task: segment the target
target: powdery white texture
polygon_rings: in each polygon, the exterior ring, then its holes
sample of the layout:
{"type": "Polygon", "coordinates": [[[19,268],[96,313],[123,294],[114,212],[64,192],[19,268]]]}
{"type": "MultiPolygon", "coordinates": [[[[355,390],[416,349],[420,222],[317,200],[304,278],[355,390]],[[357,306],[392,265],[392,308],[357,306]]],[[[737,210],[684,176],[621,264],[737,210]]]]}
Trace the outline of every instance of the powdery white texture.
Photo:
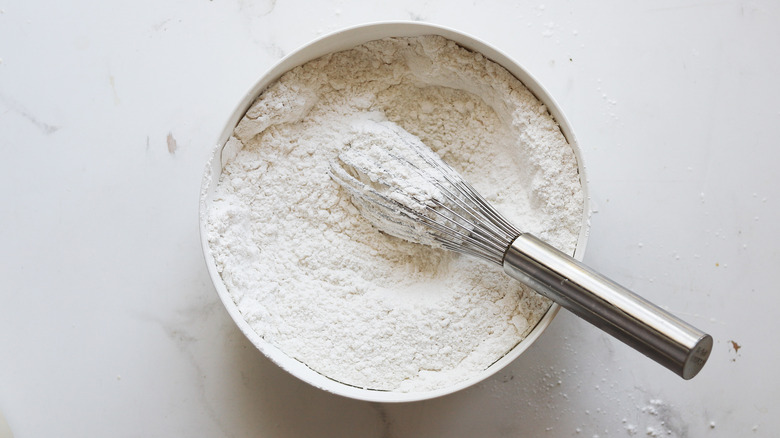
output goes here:
{"type": "MultiPolygon", "coordinates": [[[[458,230],[473,229],[459,214],[467,213],[455,205],[453,209],[440,208],[436,206],[449,203],[447,195],[457,191],[447,179],[447,175],[430,164],[442,160],[416,137],[391,122],[377,123],[354,124],[361,133],[351,139],[331,165],[331,177],[350,193],[353,204],[374,227],[383,232],[409,241],[439,248],[443,247],[439,241],[442,233],[426,223],[423,218],[449,228],[455,223],[464,225],[458,230]]],[[[454,242],[455,238],[447,238],[454,242]]]]}
{"type": "Polygon", "coordinates": [[[361,120],[392,121],[421,139],[476,187],[508,220],[572,254],[581,226],[583,200],[575,156],[545,107],[516,79],[498,65],[443,38],[426,36],[375,41],[344,51],[330,54],[289,71],[262,93],[237,126],[227,147],[238,152],[225,166],[209,208],[207,230],[210,248],[224,283],[247,322],[265,340],[325,376],[358,387],[397,391],[424,391],[442,388],[476,376],[518,344],[544,314],[551,303],[486,263],[408,242],[379,232],[357,213],[348,196],[328,175],[328,167],[361,120]]]}

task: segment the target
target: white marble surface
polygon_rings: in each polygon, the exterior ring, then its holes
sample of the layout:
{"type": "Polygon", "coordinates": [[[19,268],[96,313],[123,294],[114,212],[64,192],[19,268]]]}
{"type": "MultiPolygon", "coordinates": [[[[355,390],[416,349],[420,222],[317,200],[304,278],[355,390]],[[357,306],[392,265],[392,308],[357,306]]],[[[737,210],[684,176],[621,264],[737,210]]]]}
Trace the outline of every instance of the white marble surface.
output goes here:
{"type": "Polygon", "coordinates": [[[15,437],[250,437],[490,437],[649,436],[698,437],[775,437],[780,427],[780,349],[772,340],[780,328],[775,270],[780,259],[777,225],[780,202],[776,127],[780,118],[780,4],[773,1],[654,1],[542,2],[402,1],[377,3],[349,0],[323,2],[226,0],[85,1],[1,0],[0,5],[0,219],[0,285],[0,409],[15,437]],[[354,24],[387,19],[422,20],[459,29],[499,47],[532,72],[559,101],[576,131],[588,165],[595,212],[586,262],[712,333],[716,341],[710,362],[698,377],[687,383],[563,311],[535,345],[502,373],[466,391],[426,402],[386,405],[352,401],[316,390],[280,371],[244,340],[217,299],[200,253],[197,217],[199,181],[212,144],[228,114],[263,71],[282,56],[319,35],[354,24]]]}

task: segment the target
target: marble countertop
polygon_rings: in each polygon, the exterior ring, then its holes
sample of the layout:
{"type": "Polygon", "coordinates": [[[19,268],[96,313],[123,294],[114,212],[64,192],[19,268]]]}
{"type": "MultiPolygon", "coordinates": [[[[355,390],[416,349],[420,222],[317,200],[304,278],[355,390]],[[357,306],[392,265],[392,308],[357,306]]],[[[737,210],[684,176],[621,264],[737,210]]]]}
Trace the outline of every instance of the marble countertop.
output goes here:
{"type": "Polygon", "coordinates": [[[0,409],[14,437],[250,437],[520,437],[611,437],[634,436],[715,437],[777,437],[780,419],[780,347],[764,342],[780,330],[780,297],[771,277],[780,259],[777,227],[780,199],[777,165],[780,155],[775,127],[780,119],[780,4],[774,1],[496,2],[399,0],[395,2],[234,0],[75,1],[0,0],[0,218],[1,301],[0,313],[0,409]],[[318,36],[347,26],[381,20],[418,20],[455,28],[491,43],[526,67],[559,102],[575,130],[588,167],[594,212],[586,262],[712,334],[716,341],[710,361],[698,377],[686,382],[564,311],[526,353],[497,375],[462,392],[429,401],[406,404],[378,404],[350,400],[315,389],[278,369],[244,338],[218,300],[201,255],[197,213],[201,174],[225,119],[255,81],[277,60],[318,36]]]}

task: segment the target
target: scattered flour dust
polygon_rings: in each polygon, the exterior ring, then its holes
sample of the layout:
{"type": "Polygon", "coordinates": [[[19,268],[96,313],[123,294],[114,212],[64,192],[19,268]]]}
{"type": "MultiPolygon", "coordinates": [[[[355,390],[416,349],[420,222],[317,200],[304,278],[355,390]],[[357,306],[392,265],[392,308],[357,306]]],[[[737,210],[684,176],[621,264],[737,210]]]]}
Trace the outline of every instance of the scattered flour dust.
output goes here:
{"type": "Polygon", "coordinates": [[[467,178],[508,220],[572,254],[581,228],[583,199],[575,155],[546,109],[519,81],[498,65],[439,36],[381,39],[311,61],[286,73],[259,96],[236,127],[223,152],[224,168],[205,217],[210,250],[224,283],[246,321],[265,340],[324,376],[357,387],[405,392],[436,390],[476,376],[518,344],[538,322],[550,305],[549,301],[505,276],[497,266],[381,234],[360,216],[347,195],[328,175],[329,162],[338,154],[361,121],[392,122],[418,137],[467,178]]]}

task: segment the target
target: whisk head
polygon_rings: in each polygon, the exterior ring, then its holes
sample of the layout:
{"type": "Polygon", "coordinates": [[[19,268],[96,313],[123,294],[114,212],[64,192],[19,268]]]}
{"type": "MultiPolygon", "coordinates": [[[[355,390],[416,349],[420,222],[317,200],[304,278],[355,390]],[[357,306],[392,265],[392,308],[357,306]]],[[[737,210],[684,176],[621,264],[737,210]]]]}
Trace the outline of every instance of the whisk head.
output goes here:
{"type": "Polygon", "coordinates": [[[356,133],[349,144],[330,164],[331,177],[350,193],[353,205],[377,228],[389,234],[412,242],[445,249],[476,257],[500,265],[505,251],[521,232],[505,219],[457,172],[419,139],[391,122],[366,122],[356,129],[356,133]]]}

